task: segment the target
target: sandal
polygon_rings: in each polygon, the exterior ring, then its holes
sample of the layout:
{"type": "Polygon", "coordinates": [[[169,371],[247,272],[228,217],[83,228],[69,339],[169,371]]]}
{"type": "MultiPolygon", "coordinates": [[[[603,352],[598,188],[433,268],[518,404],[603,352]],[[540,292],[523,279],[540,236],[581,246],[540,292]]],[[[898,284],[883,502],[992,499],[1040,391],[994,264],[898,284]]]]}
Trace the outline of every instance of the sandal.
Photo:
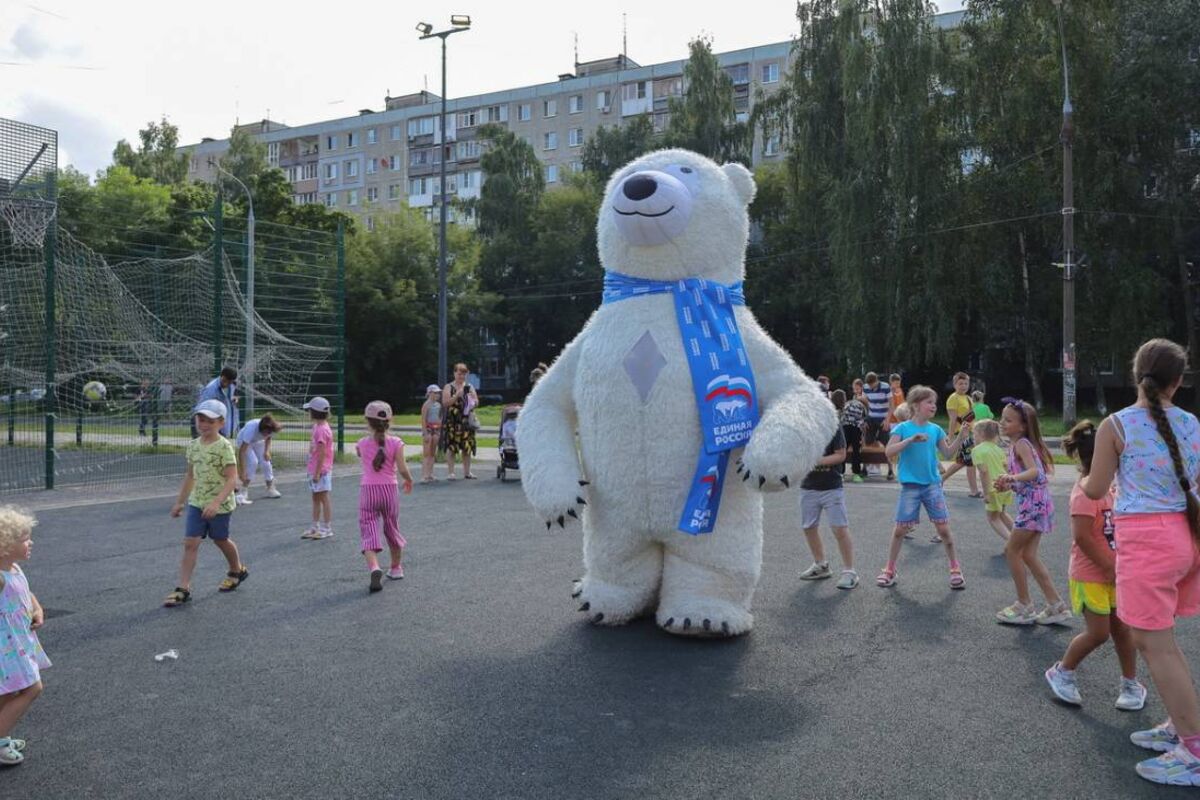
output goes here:
{"type": "Polygon", "coordinates": [[[876,585],[883,588],[888,588],[894,586],[896,582],[896,572],[884,568],[876,578],[876,585]]]}
{"type": "Polygon", "coordinates": [[[218,590],[222,592],[229,592],[238,588],[248,577],[248,569],[243,565],[238,572],[231,571],[227,573],[227,577],[219,584],[218,590]]]}
{"type": "Polygon", "coordinates": [[[950,572],[949,584],[951,589],[958,590],[965,589],[965,580],[961,569],[951,569],[950,572]]]}
{"type": "Polygon", "coordinates": [[[163,603],[163,607],[175,607],[189,601],[191,594],[189,590],[181,587],[176,587],[173,591],[168,594],[163,603]]]}
{"type": "Polygon", "coordinates": [[[470,480],[475,480],[478,478],[473,474],[465,474],[463,479],[470,480]]]}

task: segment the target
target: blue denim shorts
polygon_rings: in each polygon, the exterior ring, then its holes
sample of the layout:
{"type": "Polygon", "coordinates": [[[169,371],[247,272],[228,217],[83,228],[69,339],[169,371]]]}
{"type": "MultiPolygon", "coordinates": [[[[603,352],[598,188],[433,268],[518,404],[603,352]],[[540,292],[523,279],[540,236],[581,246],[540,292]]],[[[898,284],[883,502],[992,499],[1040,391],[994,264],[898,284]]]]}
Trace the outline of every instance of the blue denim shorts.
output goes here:
{"type": "Polygon", "coordinates": [[[228,539],[232,512],[216,514],[210,519],[204,519],[201,508],[189,504],[186,509],[185,528],[185,538],[209,538],[215,541],[228,539]]]}
{"type": "Polygon", "coordinates": [[[923,506],[930,521],[936,523],[949,521],[949,514],[943,490],[940,483],[928,484],[902,483],[897,505],[895,521],[899,525],[913,526],[919,522],[921,505],[923,506]]]}

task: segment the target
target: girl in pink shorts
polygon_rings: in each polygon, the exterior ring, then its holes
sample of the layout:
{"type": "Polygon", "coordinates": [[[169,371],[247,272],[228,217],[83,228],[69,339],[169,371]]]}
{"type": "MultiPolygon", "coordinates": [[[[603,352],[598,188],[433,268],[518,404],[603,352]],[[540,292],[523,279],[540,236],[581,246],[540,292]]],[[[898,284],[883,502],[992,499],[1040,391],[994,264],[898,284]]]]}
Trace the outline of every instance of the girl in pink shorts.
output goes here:
{"type": "Polygon", "coordinates": [[[403,458],[403,442],[398,438],[387,434],[392,417],[392,408],[384,401],[372,401],[367,407],[364,415],[372,435],[359,440],[355,447],[362,464],[359,506],[359,519],[362,551],[370,574],[369,591],[373,593],[382,590],[383,572],[379,565],[377,554],[382,551],[385,538],[390,551],[391,565],[386,577],[396,580],[403,579],[402,554],[406,541],[400,533],[398,522],[398,489],[397,472],[404,478],[404,494],[411,493],[413,483],[412,476],[403,458]]]}
{"type": "Polygon", "coordinates": [[[1118,489],[1115,509],[1116,573],[1116,603],[1118,619],[1132,629],[1134,644],[1148,665],[1155,685],[1170,717],[1157,727],[1131,734],[1132,743],[1165,754],[1139,763],[1135,769],[1142,778],[1161,784],[1200,786],[1200,707],[1188,664],[1174,639],[1174,619],[1200,613],[1200,502],[1195,493],[1200,472],[1200,424],[1194,416],[1171,403],[1188,365],[1185,350],[1173,342],[1156,338],[1140,346],[1132,366],[1138,391],[1138,402],[1105,419],[1098,431],[1091,472],[1081,485],[1089,498],[1100,499],[1107,493],[1115,475],[1118,489]]]}

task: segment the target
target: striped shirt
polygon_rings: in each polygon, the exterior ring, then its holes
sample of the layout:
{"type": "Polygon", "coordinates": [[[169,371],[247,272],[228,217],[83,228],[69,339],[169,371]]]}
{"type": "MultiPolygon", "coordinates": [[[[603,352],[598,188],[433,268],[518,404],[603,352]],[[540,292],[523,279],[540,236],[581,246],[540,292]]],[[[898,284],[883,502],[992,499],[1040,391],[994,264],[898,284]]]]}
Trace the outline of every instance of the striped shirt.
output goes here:
{"type": "Polygon", "coordinates": [[[868,385],[864,386],[864,393],[869,403],[869,417],[874,420],[881,420],[887,417],[890,405],[891,389],[889,385],[881,381],[873,389],[868,385]]]}

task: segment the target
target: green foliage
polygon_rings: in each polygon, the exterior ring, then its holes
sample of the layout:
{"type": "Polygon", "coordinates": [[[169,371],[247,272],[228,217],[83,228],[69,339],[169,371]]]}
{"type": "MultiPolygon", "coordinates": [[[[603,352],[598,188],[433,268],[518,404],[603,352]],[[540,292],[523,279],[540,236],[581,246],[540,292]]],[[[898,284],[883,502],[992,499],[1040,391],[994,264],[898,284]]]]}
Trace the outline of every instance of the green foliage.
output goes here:
{"type": "Polygon", "coordinates": [[[669,121],[663,137],[663,146],[684,148],[698,152],[720,163],[735,161],[750,164],[750,142],[747,125],[736,120],[733,81],[721,67],[711,48],[711,41],[701,36],[689,42],[689,58],[685,65],[683,78],[685,89],[683,98],[671,98],[669,105],[669,121]]]}
{"type": "Polygon", "coordinates": [[[125,167],[136,177],[167,185],[182,183],[186,177],[188,169],[188,155],[178,151],[178,128],[164,117],[160,123],[149,122],[139,133],[140,144],[136,151],[123,139],[118,142],[113,153],[113,165],[125,167]]]}
{"type": "Polygon", "coordinates": [[[655,148],[655,136],[652,122],[647,114],[633,117],[623,125],[601,126],[585,142],[582,154],[583,171],[592,175],[603,186],[615,171],[624,165],[655,148]]]}

